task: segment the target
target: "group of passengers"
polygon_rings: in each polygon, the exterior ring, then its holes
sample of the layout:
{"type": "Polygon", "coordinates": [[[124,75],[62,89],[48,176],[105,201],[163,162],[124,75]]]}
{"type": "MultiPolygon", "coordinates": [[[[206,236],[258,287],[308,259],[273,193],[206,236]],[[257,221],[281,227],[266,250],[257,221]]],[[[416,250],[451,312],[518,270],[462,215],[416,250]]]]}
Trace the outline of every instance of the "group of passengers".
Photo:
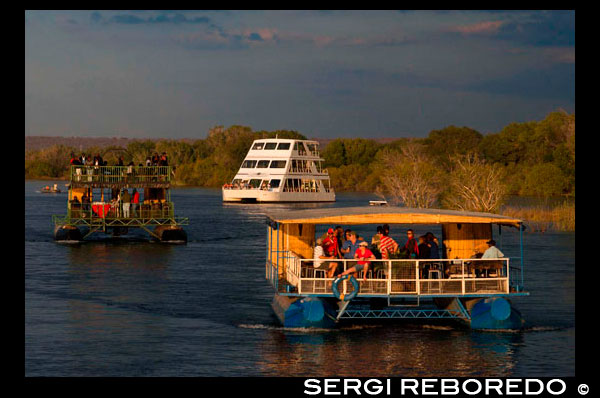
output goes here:
{"type": "MultiPolygon", "coordinates": [[[[134,218],[138,217],[137,209],[138,209],[140,202],[140,194],[135,187],[130,195],[128,189],[117,189],[113,189],[111,197],[109,214],[115,217],[120,217],[129,218],[133,215],[134,218]]],[[[91,199],[87,192],[84,192],[81,196],[81,202],[76,195],[71,202],[72,205],[81,205],[81,209],[85,212],[90,212],[91,208],[91,199]]]]}
{"type": "MultiPolygon", "coordinates": [[[[405,258],[424,259],[439,259],[439,240],[430,232],[419,237],[419,243],[414,237],[414,233],[412,229],[407,230],[407,241],[401,248],[396,241],[389,236],[390,228],[387,223],[382,226],[378,226],[376,234],[371,238],[371,245],[355,232],[349,229],[344,230],[340,225],[335,228],[329,228],[326,234],[317,239],[313,257],[314,268],[326,271],[328,279],[338,275],[357,274],[363,271],[363,280],[366,280],[372,260],[379,259],[405,258]],[[349,268],[343,272],[339,269],[340,262],[334,261],[335,259],[356,260],[352,262],[348,262],[349,268]]],[[[377,262],[372,272],[376,272],[385,266],[381,263],[377,262]]]]}
{"type": "MultiPolygon", "coordinates": [[[[86,166],[108,166],[108,162],[103,159],[102,156],[98,153],[93,157],[84,153],[77,157],[72,151],[70,162],[71,165],[86,166]]],[[[166,152],[162,152],[160,156],[156,151],[153,156],[147,156],[145,163],[145,167],[160,166],[168,166],[168,157],[166,152]]],[[[119,156],[115,165],[116,166],[125,166],[123,156],[119,156]]],[[[135,166],[135,164],[132,160],[127,166],[135,166]]],[[[137,167],[142,167],[144,166],[141,162],[137,167]]]]}

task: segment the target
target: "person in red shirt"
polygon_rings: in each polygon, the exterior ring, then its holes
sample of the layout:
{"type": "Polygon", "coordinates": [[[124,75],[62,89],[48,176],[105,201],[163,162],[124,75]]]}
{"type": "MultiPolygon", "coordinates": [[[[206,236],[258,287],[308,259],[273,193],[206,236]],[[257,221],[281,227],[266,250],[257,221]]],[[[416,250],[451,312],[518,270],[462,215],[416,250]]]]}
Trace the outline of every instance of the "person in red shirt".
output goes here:
{"type": "Polygon", "coordinates": [[[327,232],[327,237],[324,239],[322,244],[327,256],[339,258],[339,244],[337,239],[334,234],[334,230],[330,227],[327,232]]]}
{"type": "Polygon", "coordinates": [[[367,278],[367,274],[371,261],[376,259],[373,253],[367,248],[368,244],[366,241],[362,241],[359,245],[359,248],[356,250],[354,258],[359,260],[356,265],[352,267],[340,274],[340,276],[352,273],[356,275],[359,272],[364,270],[363,277],[364,282],[367,278]]]}
{"type": "Polygon", "coordinates": [[[389,253],[395,253],[398,249],[398,245],[396,241],[389,236],[389,224],[384,224],[382,228],[383,229],[381,239],[380,237],[379,249],[381,253],[383,259],[389,259],[389,253]]]}
{"type": "Polygon", "coordinates": [[[416,239],[414,238],[414,234],[412,229],[408,229],[410,230],[407,230],[407,241],[404,247],[407,251],[411,259],[412,258],[417,258],[419,255],[418,243],[416,239]]]}
{"type": "Polygon", "coordinates": [[[137,218],[137,208],[139,204],[139,193],[134,187],[133,193],[133,197],[131,202],[132,206],[132,210],[134,218],[137,218]]]}

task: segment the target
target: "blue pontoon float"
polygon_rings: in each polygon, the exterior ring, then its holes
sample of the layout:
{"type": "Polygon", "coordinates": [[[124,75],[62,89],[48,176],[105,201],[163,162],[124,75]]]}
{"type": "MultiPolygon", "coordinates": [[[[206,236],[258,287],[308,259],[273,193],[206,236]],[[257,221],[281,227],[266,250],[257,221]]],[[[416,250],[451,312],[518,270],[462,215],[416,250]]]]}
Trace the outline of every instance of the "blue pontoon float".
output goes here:
{"type": "MultiPolygon", "coordinates": [[[[495,214],[433,209],[415,209],[399,207],[374,208],[374,206],[312,209],[273,212],[267,215],[267,241],[266,278],[276,291],[271,307],[285,328],[332,328],[342,321],[368,319],[456,319],[475,329],[520,329],[525,321],[511,302],[512,297],[530,295],[523,288],[523,220],[495,214]],[[316,239],[316,226],[360,225],[364,224],[441,225],[440,260],[401,259],[373,260],[365,280],[363,275],[327,278],[325,271],[313,268],[313,251],[316,239]],[[520,257],[516,263],[509,258],[480,259],[481,254],[487,247],[486,242],[493,238],[492,229],[493,224],[517,228],[520,234],[520,257]]],[[[345,270],[353,266],[350,260],[337,259],[338,269],[345,270]]]]}

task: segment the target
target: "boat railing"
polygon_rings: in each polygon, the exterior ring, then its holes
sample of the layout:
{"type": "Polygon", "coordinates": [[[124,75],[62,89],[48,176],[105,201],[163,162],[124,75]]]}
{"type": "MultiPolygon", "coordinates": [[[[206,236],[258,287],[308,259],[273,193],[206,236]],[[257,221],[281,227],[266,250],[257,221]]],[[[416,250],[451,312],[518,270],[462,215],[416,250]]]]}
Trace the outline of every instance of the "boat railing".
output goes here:
{"type": "Polygon", "coordinates": [[[132,220],[147,221],[153,219],[175,219],[173,202],[155,200],[151,200],[136,205],[130,204],[129,214],[127,218],[121,203],[101,202],[82,203],[78,201],[76,202],[71,201],[68,203],[67,214],[67,219],[80,219],[92,221],[101,219],[110,220],[132,220]]]}
{"type": "MultiPolygon", "coordinates": [[[[508,258],[496,259],[403,259],[371,260],[365,281],[363,271],[356,277],[360,285],[359,296],[384,297],[398,295],[421,295],[448,296],[490,294],[506,294],[511,292],[510,275],[514,267],[510,267],[508,258]]],[[[335,278],[327,278],[325,270],[314,269],[314,259],[305,259],[290,251],[279,253],[278,268],[285,269],[285,284],[279,284],[279,292],[289,291],[291,285],[294,293],[332,295],[331,284],[335,278]]],[[[338,270],[344,271],[357,264],[357,260],[343,259],[322,260],[338,263],[338,270]]],[[[353,291],[353,285],[345,279],[339,287],[340,292],[347,294],[353,291]]]]}
{"type": "Polygon", "coordinates": [[[70,178],[73,182],[94,184],[103,183],[107,184],[124,182],[133,184],[140,183],[167,183],[171,181],[173,170],[173,166],[105,166],[83,165],[72,165],[70,171],[70,178]]]}

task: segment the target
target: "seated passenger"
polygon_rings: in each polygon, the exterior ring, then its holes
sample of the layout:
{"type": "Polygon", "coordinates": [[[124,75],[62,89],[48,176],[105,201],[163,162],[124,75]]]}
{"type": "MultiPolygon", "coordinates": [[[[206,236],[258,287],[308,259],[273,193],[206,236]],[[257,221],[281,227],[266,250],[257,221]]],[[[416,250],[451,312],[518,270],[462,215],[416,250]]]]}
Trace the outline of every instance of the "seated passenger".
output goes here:
{"type": "Polygon", "coordinates": [[[328,278],[332,278],[337,268],[338,263],[330,261],[322,261],[325,259],[334,259],[335,257],[330,256],[326,256],[324,252],[323,241],[319,238],[316,242],[314,250],[313,259],[313,265],[315,269],[326,270],[328,278]]]}
{"type": "Polygon", "coordinates": [[[358,260],[357,264],[349,269],[343,272],[340,276],[346,275],[352,273],[356,277],[357,273],[364,270],[363,277],[364,282],[367,278],[367,274],[371,261],[371,260],[375,260],[375,257],[371,251],[367,247],[368,243],[364,241],[359,243],[359,248],[356,250],[354,258],[358,260]]]}
{"type": "Polygon", "coordinates": [[[483,254],[482,259],[491,258],[503,258],[504,254],[496,247],[496,242],[493,240],[491,240],[486,242],[488,244],[488,248],[483,254]]]}

